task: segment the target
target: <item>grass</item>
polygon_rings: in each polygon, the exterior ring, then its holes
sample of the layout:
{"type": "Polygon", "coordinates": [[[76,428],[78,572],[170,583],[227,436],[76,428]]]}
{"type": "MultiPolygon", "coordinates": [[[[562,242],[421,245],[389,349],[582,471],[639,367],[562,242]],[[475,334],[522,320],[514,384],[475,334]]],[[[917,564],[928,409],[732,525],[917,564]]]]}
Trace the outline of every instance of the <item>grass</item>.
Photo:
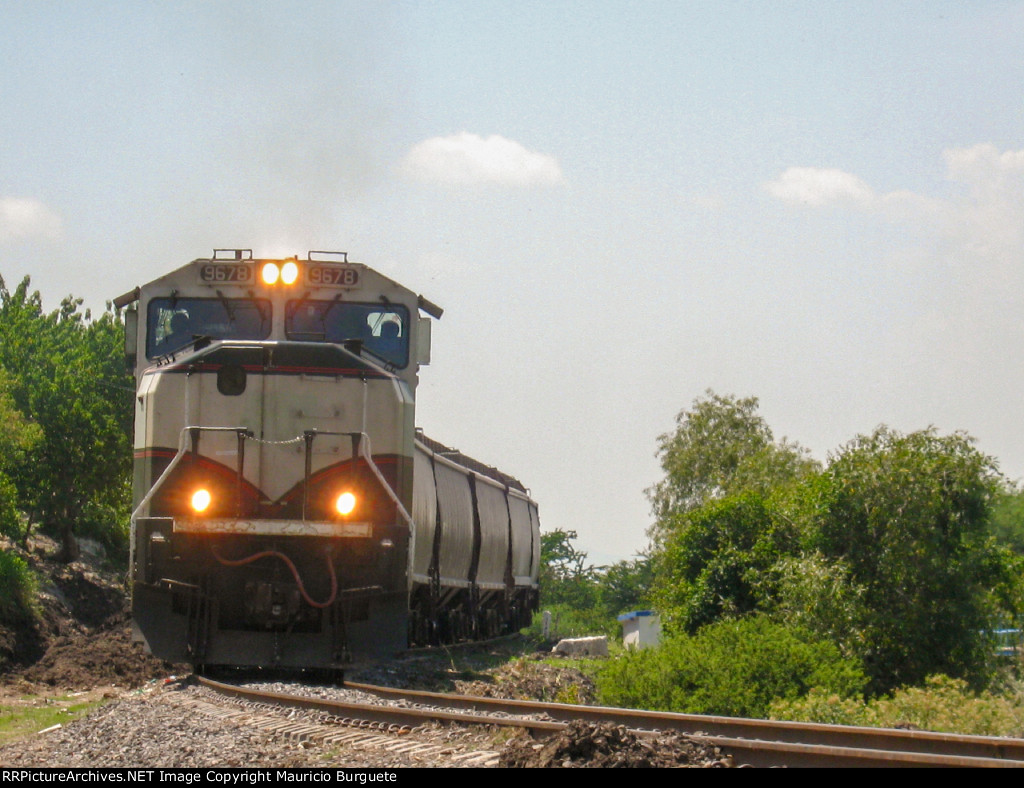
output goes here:
{"type": "Polygon", "coordinates": [[[58,724],[64,725],[72,720],[83,716],[103,703],[103,700],[84,700],[74,696],[41,697],[37,696],[26,696],[13,702],[9,700],[0,704],[0,746],[27,737],[58,724]]]}
{"type": "Polygon", "coordinates": [[[503,638],[492,641],[485,650],[472,643],[439,648],[445,653],[449,666],[448,674],[455,678],[465,680],[485,679],[487,671],[495,668],[535,651],[539,641],[522,636],[503,638]]]}

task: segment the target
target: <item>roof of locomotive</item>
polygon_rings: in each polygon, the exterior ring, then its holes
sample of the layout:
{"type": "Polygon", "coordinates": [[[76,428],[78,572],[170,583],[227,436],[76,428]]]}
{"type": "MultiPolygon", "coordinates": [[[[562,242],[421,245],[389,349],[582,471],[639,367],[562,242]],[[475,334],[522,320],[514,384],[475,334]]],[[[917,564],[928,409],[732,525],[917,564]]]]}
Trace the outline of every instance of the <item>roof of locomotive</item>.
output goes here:
{"type": "MultiPolygon", "coordinates": [[[[436,319],[441,317],[443,309],[415,292],[363,263],[349,261],[346,252],[309,251],[304,259],[296,255],[290,257],[254,258],[250,249],[215,249],[213,257],[196,259],[120,296],[113,301],[115,307],[122,308],[141,298],[142,292],[175,285],[185,280],[189,273],[205,265],[226,266],[248,265],[256,266],[270,262],[282,263],[291,260],[310,267],[323,267],[359,269],[359,290],[390,291],[393,300],[414,301],[420,309],[436,319]]],[[[230,282],[200,281],[198,275],[190,284],[209,287],[230,282]]]]}

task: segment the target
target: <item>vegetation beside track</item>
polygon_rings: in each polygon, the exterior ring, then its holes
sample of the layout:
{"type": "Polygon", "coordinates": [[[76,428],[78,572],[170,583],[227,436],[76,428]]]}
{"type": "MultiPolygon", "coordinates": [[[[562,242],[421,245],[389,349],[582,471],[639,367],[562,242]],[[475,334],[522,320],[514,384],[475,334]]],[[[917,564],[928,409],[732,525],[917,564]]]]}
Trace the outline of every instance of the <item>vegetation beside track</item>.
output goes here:
{"type": "Polygon", "coordinates": [[[84,716],[94,709],[105,703],[106,699],[87,696],[83,693],[74,696],[65,694],[47,695],[24,695],[0,700],[0,745],[30,736],[55,725],[64,725],[74,719],[84,716]]]}
{"type": "Polygon", "coordinates": [[[939,732],[1024,738],[1024,683],[1017,680],[995,690],[972,691],[964,681],[938,675],[927,678],[924,686],[903,688],[883,697],[866,700],[862,698],[844,698],[819,688],[811,689],[806,696],[793,700],[777,700],[771,705],[770,719],[818,722],[829,724],[881,727],[906,727],[939,732]]]}
{"type": "Polygon", "coordinates": [[[1021,630],[1024,619],[1024,492],[964,433],[943,435],[933,428],[903,434],[883,426],[847,442],[821,463],[796,443],[777,439],[757,410],[758,401],[708,393],[678,415],[676,429],[658,438],[664,478],[648,490],[655,518],[646,552],[614,567],[589,567],[569,531],[544,535],[542,607],[551,609],[566,634],[616,633],[615,614],[650,607],[660,612],[665,631],[661,649],[614,658],[596,676],[598,697],[604,702],[675,711],[814,719],[1021,735],[1021,655],[997,657],[996,630],[1021,630]]]}

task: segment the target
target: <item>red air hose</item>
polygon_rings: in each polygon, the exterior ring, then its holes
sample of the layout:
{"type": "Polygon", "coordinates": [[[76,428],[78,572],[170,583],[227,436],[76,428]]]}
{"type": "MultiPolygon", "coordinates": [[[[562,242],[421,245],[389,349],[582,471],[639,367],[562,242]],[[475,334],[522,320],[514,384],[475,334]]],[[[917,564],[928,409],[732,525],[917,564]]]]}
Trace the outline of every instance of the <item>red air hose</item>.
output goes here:
{"type": "Polygon", "coordinates": [[[222,558],[217,552],[215,546],[211,545],[211,551],[218,562],[226,566],[240,566],[251,563],[265,557],[275,557],[281,559],[288,567],[292,573],[301,595],[310,606],[320,609],[329,607],[336,600],[338,588],[337,578],[329,555],[326,556],[328,569],[331,579],[331,594],[327,601],[321,603],[314,600],[307,593],[296,566],[289,557],[278,551],[263,551],[242,559],[234,560],[222,558]]]}

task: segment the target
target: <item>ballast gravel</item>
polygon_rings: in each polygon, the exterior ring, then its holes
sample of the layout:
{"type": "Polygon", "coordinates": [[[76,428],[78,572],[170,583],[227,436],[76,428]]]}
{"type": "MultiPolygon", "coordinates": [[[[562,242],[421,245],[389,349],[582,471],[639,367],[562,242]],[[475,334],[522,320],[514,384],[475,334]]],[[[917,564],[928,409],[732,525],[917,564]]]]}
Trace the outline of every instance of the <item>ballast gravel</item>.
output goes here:
{"type": "MultiPolygon", "coordinates": [[[[132,696],[116,700],[58,729],[0,747],[0,767],[45,767],[186,768],[209,767],[401,768],[461,765],[455,757],[465,747],[433,748],[433,753],[422,756],[371,746],[315,746],[287,739],[208,714],[191,712],[188,707],[161,696],[167,693],[183,693],[201,700],[205,691],[195,687],[175,687],[152,692],[146,696],[132,696]]],[[[443,742],[447,736],[455,746],[463,732],[438,729],[428,733],[434,742],[443,742]]]]}

